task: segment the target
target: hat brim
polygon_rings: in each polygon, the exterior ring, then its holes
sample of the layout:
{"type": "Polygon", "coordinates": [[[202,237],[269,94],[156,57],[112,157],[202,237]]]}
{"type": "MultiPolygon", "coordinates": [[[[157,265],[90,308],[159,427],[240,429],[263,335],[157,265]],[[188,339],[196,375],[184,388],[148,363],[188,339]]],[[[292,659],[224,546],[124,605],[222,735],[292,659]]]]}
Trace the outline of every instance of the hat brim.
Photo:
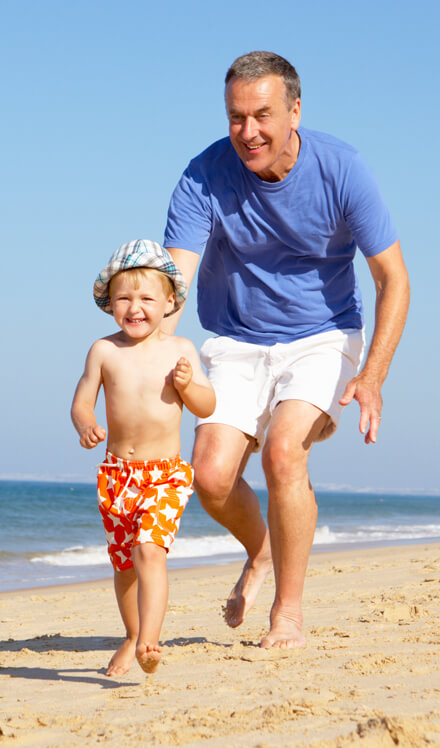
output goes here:
{"type": "Polygon", "coordinates": [[[170,316],[182,307],[187,297],[187,285],[181,272],[175,264],[167,250],[155,242],[148,240],[136,240],[123,245],[113,254],[105,268],[100,272],[95,281],[93,289],[94,300],[101,310],[112,315],[111,302],[109,294],[109,286],[112,279],[119,272],[142,267],[155,269],[165,274],[170,280],[173,286],[175,294],[174,309],[164,316],[170,316]]]}

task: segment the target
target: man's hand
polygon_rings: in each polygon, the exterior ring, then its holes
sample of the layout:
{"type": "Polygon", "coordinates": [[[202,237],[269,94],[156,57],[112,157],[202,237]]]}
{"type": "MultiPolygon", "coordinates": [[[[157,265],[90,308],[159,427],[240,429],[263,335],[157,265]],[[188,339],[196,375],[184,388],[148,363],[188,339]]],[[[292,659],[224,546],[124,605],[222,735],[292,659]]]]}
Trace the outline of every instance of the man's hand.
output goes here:
{"type": "Polygon", "coordinates": [[[366,379],[361,373],[349,382],[339,403],[344,406],[348,405],[354,399],[359,403],[360,409],[360,417],[359,428],[361,433],[365,435],[365,444],[375,443],[381,419],[382,403],[382,399],[380,388],[370,380],[366,379]]]}
{"type": "Polygon", "coordinates": [[[106,436],[106,432],[104,428],[96,424],[86,427],[81,433],[80,438],[80,442],[81,446],[87,449],[91,449],[97,446],[97,444],[105,440],[106,436]]]}
{"type": "Polygon", "coordinates": [[[360,417],[359,428],[361,433],[365,435],[365,444],[375,443],[381,418],[382,404],[381,387],[387,375],[392,358],[405,324],[409,301],[409,287],[408,276],[398,240],[387,249],[367,260],[376,288],[376,304],[375,327],[367,359],[361,373],[349,382],[339,403],[346,407],[354,398],[360,404],[360,417]]]}
{"type": "Polygon", "coordinates": [[[192,367],[189,361],[185,358],[181,357],[178,361],[175,368],[173,372],[173,383],[177,391],[180,392],[184,391],[191,381],[192,380],[193,372],[192,367]]]}

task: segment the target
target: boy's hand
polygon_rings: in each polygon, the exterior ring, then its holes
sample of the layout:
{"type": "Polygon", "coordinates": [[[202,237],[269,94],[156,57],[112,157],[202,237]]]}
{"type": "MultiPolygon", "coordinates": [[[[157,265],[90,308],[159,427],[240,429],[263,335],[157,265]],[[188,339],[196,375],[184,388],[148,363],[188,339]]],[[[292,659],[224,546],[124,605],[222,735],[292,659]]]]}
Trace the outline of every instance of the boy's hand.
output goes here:
{"type": "Polygon", "coordinates": [[[106,432],[104,428],[98,425],[94,425],[92,426],[88,426],[81,434],[80,438],[80,442],[81,446],[87,449],[91,449],[95,447],[106,438],[106,432]]]}
{"type": "Polygon", "coordinates": [[[173,383],[177,391],[182,391],[188,386],[191,381],[193,373],[191,364],[186,358],[182,357],[178,361],[175,368],[173,372],[173,383]]]}

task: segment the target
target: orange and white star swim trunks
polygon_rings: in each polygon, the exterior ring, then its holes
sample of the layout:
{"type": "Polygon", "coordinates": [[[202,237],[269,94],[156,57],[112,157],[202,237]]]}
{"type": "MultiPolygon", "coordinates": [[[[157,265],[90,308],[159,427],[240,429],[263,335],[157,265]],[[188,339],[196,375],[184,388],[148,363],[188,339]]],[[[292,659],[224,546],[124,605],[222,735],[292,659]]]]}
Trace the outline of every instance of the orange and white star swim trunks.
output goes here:
{"type": "Polygon", "coordinates": [[[193,470],[191,465],[176,456],[175,458],[149,461],[129,461],[115,456],[107,450],[105,462],[101,463],[98,472],[98,507],[103,519],[110,559],[115,570],[122,571],[133,567],[131,556],[132,548],[137,545],[150,542],[169,550],[179,528],[181,516],[193,490],[193,470]]]}

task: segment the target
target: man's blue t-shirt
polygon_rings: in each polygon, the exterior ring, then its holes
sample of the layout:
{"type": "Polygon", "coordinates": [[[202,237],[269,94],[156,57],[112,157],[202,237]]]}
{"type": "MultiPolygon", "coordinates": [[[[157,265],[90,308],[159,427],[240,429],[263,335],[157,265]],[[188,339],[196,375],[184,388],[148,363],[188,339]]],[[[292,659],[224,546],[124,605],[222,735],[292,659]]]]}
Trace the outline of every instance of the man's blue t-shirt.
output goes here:
{"type": "Polygon", "coordinates": [[[203,254],[198,276],[198,310],[202,326],[218,335],[225,335],[241,341],[266,345],[288,342],[332,329],[361,328],[363,324],[361,299],[353,265],[357,245],[367,258],[382,252],[397,240],[397,234],[372,173],[355,149],[332,136],[300,128],[301,147],[296,164],[283,181],[272,183],[263,181],[243,165],[227,137],[218,141],[189,163],[171,198],[164,244],[203,254]]]}

